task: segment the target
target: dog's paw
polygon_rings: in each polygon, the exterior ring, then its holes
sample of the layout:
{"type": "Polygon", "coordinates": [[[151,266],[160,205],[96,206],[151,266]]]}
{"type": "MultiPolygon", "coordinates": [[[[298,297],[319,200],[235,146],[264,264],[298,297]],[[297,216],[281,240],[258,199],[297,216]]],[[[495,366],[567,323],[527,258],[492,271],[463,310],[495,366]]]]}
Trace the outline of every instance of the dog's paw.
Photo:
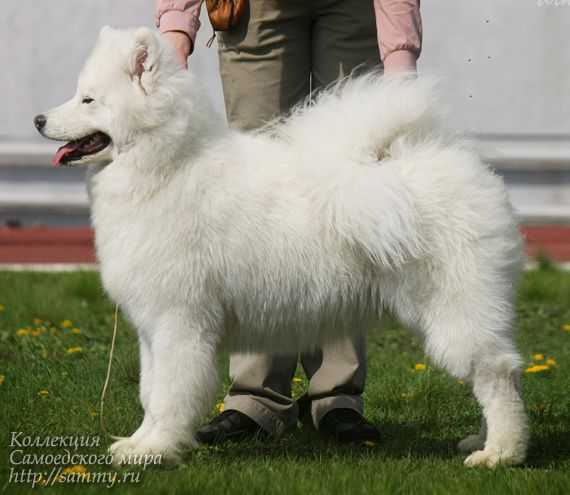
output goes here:
{"type": "Polygon", "coordinates": [[[130,464],[129,460],[134,459],[132,455],[136,450],[137,440],[134,436],[121,438],[113,443],[108,450],[112,456],[113,460],[113,464],[117,465],[121,465],[130,464]]]}
{"type": "Polygon", "coordinates": [[[519,464],[523,462],[524,456],[517,455],[513,454],[501,453],[498,450],[486,448],[488,449],[479,450],[474,452],[464,460],[464,465],[468,467],[481,467],[494,468],[500,465],[510,466],[519,464]]]}
{"type": "Polygon", "coordinates": [[[484,450],[485,440],[480,434],[474,434],[468,436],[459,442],[457,446],[459,450],[464,453],[472,453],[479,450],[484,450]]]}
{"type": "Polygon", "coordinates": [[[187,445],[181,442],[175,441],[167,434],[162,433],[158,431],[152,431],[144,437],[133,439],[133,437],[120,440],[111,445],[109,451],[113,458],[113,463],[117,465],[175,465],[180,463],[182,459],[182,445],[187,445]]]}

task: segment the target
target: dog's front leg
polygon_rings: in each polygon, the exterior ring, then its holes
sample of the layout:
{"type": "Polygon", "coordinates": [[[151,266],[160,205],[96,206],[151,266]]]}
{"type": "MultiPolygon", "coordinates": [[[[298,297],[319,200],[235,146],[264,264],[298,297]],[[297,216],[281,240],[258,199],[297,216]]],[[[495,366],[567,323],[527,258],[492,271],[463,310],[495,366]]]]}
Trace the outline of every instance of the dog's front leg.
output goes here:
{"type": "Polygon", "coordinates": [[[152,425],[152,417],[148,413],[151,393],[152,381],[152,358],[150,342],[147,336],[144,332],[139,332],[140,369],[139,390],[139,395],[141,403],[145,412],[144,418],[138,429],[129,437],[118,438],[111,448],[111,452],[121,451],[124,452],[132,450],[137,442],[146,436],[150,430],[152,425]]]}
{"type": "MultiPolygon", "coordinates": [[[[145,414],[142,427],[128,441],[120,440],[111,446],[114,461],[119,464],[158,462],[179,462],[182,451],[195,445],[194,430],[200,420],[210,408],[214,397],[217,381],[215,358],[217,335],[215,331],[191,318],[175,313],[171,313],[161,317],[153,331],[148,334],[149,354],[146,358],[151,364],[151,373],[147,376],[144,369],[141,378],[150,382],[141,384],[148,389],[140,396],[144,400],[145,414]]],[[[145,367],[145,357],[142,351],[141,356],[145,367]]]]}

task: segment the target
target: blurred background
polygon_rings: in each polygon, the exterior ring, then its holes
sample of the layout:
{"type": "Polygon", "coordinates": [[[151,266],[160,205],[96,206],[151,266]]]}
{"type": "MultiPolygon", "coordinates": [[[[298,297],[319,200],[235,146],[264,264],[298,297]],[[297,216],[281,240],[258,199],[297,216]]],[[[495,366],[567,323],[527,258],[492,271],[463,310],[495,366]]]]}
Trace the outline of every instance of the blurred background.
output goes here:
{"type": "MultiPolygon", "coordinates": [[[[559,261],[570,261],[570,52],[567,41],[570,22],[570,0],[478,0],[434,0],[422,3],[424,45],[419,64],[419,72],[440,77],[450,127],[469,134],[475,139],[483,155],[505,179],[515,210],[522,223],[530,256],[542,252],[559,261]]],[[[27,263],[89,263],[94,260],[83,169],[52,169],[49,163],[57,145],[41,139],[31,123],[35,115],[64,101],[73,94],[78,73],[103,25],[122,26],[154,25],[154,0],[57,0],[48,3],[29,0],[2,0],[0,57],[4,68],[0,86],[0,264],[27,263]]],[[[205,79],[215,106],[223,112],[221,86],[218,73],[216,42],[208,49],[206,43],[212,32],[203,8],[202,25],[190,63],[191,69],[205,79]]]]}

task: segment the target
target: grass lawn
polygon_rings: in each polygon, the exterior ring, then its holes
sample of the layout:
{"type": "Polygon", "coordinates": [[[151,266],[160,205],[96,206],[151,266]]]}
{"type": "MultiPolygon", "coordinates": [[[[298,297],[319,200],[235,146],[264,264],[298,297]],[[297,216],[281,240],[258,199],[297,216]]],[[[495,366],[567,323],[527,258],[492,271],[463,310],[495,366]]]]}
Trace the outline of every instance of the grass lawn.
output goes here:
{"type": "MultiPolygon", "coordinates": [[[[379,330],[371,332],[369,343],[369,375],[365,397],[367,416],[379,426],[384,440],[377,447],[347,448],[323,442],[308,425],[273,441],[254,441],[215,448],[202,447],[189,455],[187,464],[175,469],[119,469],[119,479],[127,471],[141,479],[114,486],[118,493],[255,494],[455,494],[570,494],[570,332],[563,327],[570,323],[570,274],[547,267],[524,274],[518,303],[517,340],[528,367],[551,360],[547,371],[524,374],[523,389],[531,420],[532,442],[528,461],[523,467],[472,471],[462,466],[463,456],[455,451],[456,441],[478,429],[480,412],[467,386],[430,365],[416,339],[388,318],[379,330]],[[416,363],[426,363],[426,370],[414,370],[416,363]]],[[[99,430],[98,402],[105,373],[112,328],[113,306],[103,294],[97,273],[52,274],[0,272],[0,493],[30,493],[30,484],[14,483],[15,473],[24,470],[49,473],[56,463],[25,465],[23,454],[63,453],[63,447],[10,447],[11,431],[21,431],[24,436],[102,435],[100,445],[70,450],[84,455],[104,453],[109,442],[99,430]]],[[[138,401],[138,355],[135,334],[125,321],[121,320],[111,384],[106,403],[106,420],[109,431],[122,436],[132,432],[143,416],[138,401]]],[[[104,483],[89,485],[68,482],[45,489],[52,492],[106,492],[104,483]]],[[[115,472],[110,466],[86,465],[90,472],[115,472]]],[[[227,377],[227,359],[220,359],[223,377],[227,377]]],[[[294,385],[297,396],[303,391],[304,379],[294,385]]]]}

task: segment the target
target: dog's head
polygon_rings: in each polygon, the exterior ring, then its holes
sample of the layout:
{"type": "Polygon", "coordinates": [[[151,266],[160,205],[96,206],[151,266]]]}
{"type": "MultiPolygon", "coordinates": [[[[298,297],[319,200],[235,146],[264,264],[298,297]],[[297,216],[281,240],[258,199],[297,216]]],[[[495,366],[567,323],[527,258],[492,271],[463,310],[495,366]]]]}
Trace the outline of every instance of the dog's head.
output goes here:
{"type": "Polygon", "coordinates": [[[175,104],[173,95],[161,90],[166,79],[182,71],[170,47],[161,39],[159,34],[147,28],[132,30],[120,30],[104,27],[101,31],[95,47],[80,74],[75,95],[64,104],[35,117],[34,123],[39,132],[47,138],[68,142],[59,148],[52,162],[55,166],[110,162],[124,149],[134,144],[141,133],[150,128],[160,125],[169,113],[170,107],[175,104]]]}

